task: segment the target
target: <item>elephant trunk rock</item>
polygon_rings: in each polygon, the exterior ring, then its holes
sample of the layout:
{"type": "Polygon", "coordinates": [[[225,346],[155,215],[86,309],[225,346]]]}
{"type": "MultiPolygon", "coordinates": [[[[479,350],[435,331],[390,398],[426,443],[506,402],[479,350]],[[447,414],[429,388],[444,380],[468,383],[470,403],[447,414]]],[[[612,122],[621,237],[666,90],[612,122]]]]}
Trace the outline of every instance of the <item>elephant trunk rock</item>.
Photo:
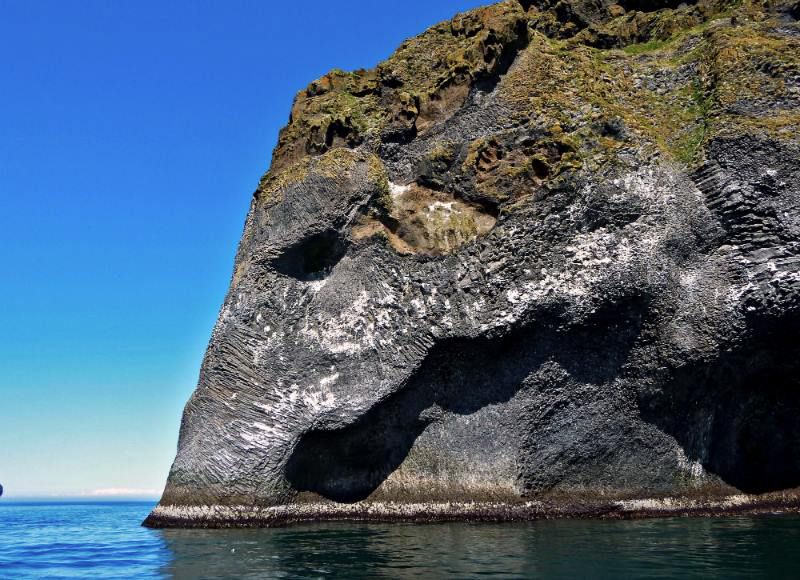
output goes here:
{"type": "Polygon", "coordinates": [[[177,454],[163,497],[145,525],[198,527],[264,525],[319,519],[432,521],[441,519],[510,520],[557,516],[618,517],[796,509],[800,470],[800,32],[795,2],[642,2],[510,0],[457,16],[402,44],[392,57],[372,71],[333,71],[298,94],[268,171],[252,199],[231,282],[201,368],[199,383],[185,409],[177,454]]]}

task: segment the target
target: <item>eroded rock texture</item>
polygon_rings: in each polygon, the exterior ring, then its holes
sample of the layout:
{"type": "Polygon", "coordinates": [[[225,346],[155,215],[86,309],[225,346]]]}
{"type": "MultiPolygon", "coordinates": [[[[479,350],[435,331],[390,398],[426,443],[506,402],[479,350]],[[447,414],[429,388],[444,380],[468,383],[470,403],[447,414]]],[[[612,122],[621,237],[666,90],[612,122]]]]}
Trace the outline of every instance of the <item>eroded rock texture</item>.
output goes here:
{"type": "Polygon", "coordinates": [[[280,505],[283,514],[334,501],[326,510],[364,513],[392,501],[418,506],[442,501],[514,504],[531,500],[564,501],[760,493],[800,486],[800,28],[796,1],[618,2],[602,0],[511,0],[461,15],[405,43],[374,71],[332,72],[298,94],[271,164],[252,200],[229,291],[211,339],[197,388],[185,410],[177,455],[160,505],[149,525],[217,525],[236,514],[280,505]],[[191,506],[228,506],[224,516],[191,506]]]}

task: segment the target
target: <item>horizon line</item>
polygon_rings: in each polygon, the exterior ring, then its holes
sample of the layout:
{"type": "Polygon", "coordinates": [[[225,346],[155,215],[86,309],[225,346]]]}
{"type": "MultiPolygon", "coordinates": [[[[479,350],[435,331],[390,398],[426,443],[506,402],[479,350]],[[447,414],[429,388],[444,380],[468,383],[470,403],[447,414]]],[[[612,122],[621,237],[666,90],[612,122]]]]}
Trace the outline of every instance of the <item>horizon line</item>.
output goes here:
{"type": "Polygon", "coordinates": [[[18,503],[35,502],[39,503],[48,502],[55,503],[59,502],[80,503],[108,503],[132,501],[153,502],[158,502],[161,496],[141,495],[119,496],[98,496],[76,495],[18,495],[16,496],[6,496],[0,497],[0,504],[5,503],[18,503]]]}

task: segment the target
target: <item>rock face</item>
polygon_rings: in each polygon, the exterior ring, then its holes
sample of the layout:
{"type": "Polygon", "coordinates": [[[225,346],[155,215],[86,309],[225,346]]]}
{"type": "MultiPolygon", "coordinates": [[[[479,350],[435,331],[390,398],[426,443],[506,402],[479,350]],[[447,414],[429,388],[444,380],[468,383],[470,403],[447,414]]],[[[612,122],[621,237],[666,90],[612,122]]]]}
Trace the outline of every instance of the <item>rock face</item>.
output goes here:
{"type": "Polygon", "coordinates": [[[775,502],[795,506],[793,493],[753,496],[800,486],[800,28],[797,1],[739,1],[510,0],[455,17],[408,41],[374,71],[332,72],[298,94],[268,171],[254,195],[226,298],[204,360],[197,389],[185,409],[177,454],[161,503],[145,524],[155,526],[265,525],[311,518],[516,518],[547,514],[626,515],[678,506],[690,513],[775,502]]]}

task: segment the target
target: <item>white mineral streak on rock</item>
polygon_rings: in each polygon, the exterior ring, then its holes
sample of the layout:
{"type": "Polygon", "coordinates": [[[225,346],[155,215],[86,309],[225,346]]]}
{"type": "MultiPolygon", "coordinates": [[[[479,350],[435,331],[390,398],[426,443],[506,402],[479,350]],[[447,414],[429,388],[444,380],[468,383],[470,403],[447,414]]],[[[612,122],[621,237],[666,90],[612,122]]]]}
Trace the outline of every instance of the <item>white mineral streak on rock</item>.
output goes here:
{"type": "Polygon", "coordinates": [[[645,167],[635,172],[631,172],[612,182],[622,190],[610,199],[622,203],[629,203],[631,193],[650,204],[670,205],[674,199],[674,192],[677,186],[674,174],[670,172],[658,171],[652,167],[645,167]]]}
{"type": "Polygon", "coordinates": [[[554,297],[582,298],[590,292],[592,286],[606,277],[613,263],[616,269],[625,265],[624,256],[629,255],[627,248],[623,256],[618,256],[615,251],[617,244],[617,237],[602,228],[594,232],[576,236],[576,243],[566,248],[567,258],[565,267],[556,271],[543,269],[540,280],[526,284],[520,296],[520,303],[525,298],[536,300],[543,300],[554,297]]]}
{"type": "MultiPolygon", "coordinates": [[[[511,311],[501,311],[500,319],[481,325],[482,330],[512,324],[521,318],[534,302],[565,301],[579,305],[594,299],[597,287],[613,276],[622,277],[631,274],[633,267],[644,270],[646,282],[655,284],[660,282],[656,258],[665,238],[658,229],[652,227],[644,234],[637,225],[633,224],[616,232],[609,232],[603,227],[589,233],[576,235],[572,244],[564,248],[565,262],[560,269],[543,268],[538,278],[506,291],[506,295],[511,311]]],[[[621,189],[620,198],[630,200],[631,194],[651,202],[667,206],[670,196],[664,193],[675,187],[673,177],[661,172],[650,169],[642,173],[631,173],[613,182],[621,189]]],[[[585,210],[581,203],[570,208],[569,214],[577,216],[585,210]]],[[[583,191],[583,198],[588,197],[594,186],[590,184],[583,191]]],[[[687,284],[691,284],[691,279],[686,279],[687,284]]]]}
{"type": "Polygon", "coordinates": [[[333,393],[328,389],[320,391],[307,391],[304,395],[303,400],[304,406],[308,409],[317,413],[321,411],[328,410],[336,408],[336,400],[333,393]]]}
{"type": "Polygon", "coordinates": [[[436,212],[440,212],[444,217],[449,217],[450,214],[455,212],[454,211],[455,202],[447,202],[435,201],[426,207],[426,212],[430,215],[436,212]]]}
{"type": "Polygon", "coordinates": [[[415,298],[410,301],[410,303],[414,310],[417,317],[420,318],[424,318],[427,314],[427,309],[423,301],[419,298],[415,298]]]}
{"type": "Polygon", "coordinates": [[[327,281],[326,279],[321,279],[323,280],[318,280],[312,281],[308,283],[308,287],[314,292],[318,292],[325,286],[327,281]]]}
{"type": "Polygon", "coordinates": [[[397,304],[397,294],[394,288],[386,282],[382,282],[381,287],[383,291],[380,296],[376,301],[376,303],[385,306],[397,304]]]}
{"type": "MultiPolygon", "coordinates": [[[[560,269],[543,268],[538,278],[506,292],[506,300],[513,307],[511,313],[506,313],[501,321],[503,325],[516,322],[534,302],[559,301],[568,300],[572,303],[593,299],[596,293],[595,289],[612,275],[620,277],[630,274],[631,268],[638,267],[644,269],[646,280],[650,283],[660,282],[653,257],[657,255],[664,238],[658,229],[652,227],[643,234],[635,223],[617,232],[610,232],[603,228],[584,234],[576,235],[572,244],[564,248],[566,261],[560,269]]],[[[673,176],[649,168],[648,171],[631,173],[613,182],[621,189],[620,199],[630,200],[632,194],[653,203],[668,205],[670,196],[665,193],[675,188],[673,176]]],[[[585,209],[580,203],[570,208],[569,214],[579,216],[585,209]]],[[[583,198],[588,197],[594,186],[590,184],[583,189],[583,198]]],[[[482,326],[483,330],[498,325],[494,322],[482,326]]]]}
{"type": "Polygon", "coordinates": [[[324,377],[320,380],[320,387],[327,387],[332,384],[336,382],[339,378],[339,373],[334,373],[334,374],[324,377]]]}
{"type": "Polygon", "coordinates": [[[688,474],[693,480],[701,480],[705,475],[705,471],[702,465],[699,461],[693,461],[688,458],[682,448],[678,446],[676,447],[677,459],[679,468],[688,474]]]}
{"type": "Polygon", "coordinates": [[[322,413],[337,407],[336,397],[330,389],[340,378],[339,372],[319,378],[318,383],[302,387],[295,383],[284,389],[281,383],[269,391],[269,397],[252,405],[264,419],[270,421],[270,426],[260,420],[244,426],[240,433],[241,438],[247,442],[250,449],[273,445],[278,441],[287,442],[291,440],[291,424],[287,425],[286,418],[302,416],[310,420],[322,413]]]}
{"type": "MultiPolygon", "coordinates": [[[[376,311],[376,321],[379,327],[384,328],[392,328],[392,318],[389,311],[384,309],[376,311]]],[[[386,339],[380,339],[385,343],[386,339]]]]}
{"type": "Polygon", "coordinates": [[[400,185],[390,181],[389,184],[390,195],[394,198],[398,197],[409,191],[411,185],[400,185]]]}
{"type": "Polygon", "coordinates": [[[341,353],[352,355],[376,346],[375,327],[376,309],[369,292],[362,290],[350,305],[337,316],[323,320],[314,320],[314,325],[308,324],[300,332],[307,340],[332,353],[341,353]]]}

